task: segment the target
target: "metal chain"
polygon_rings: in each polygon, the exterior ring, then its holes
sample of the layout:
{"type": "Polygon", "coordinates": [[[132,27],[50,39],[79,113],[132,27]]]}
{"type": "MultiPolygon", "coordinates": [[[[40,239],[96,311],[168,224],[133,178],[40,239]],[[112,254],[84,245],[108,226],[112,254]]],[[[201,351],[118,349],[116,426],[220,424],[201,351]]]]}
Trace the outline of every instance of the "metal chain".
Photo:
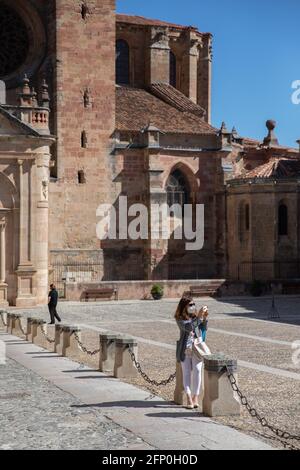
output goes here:
{"type": "Polygon", "coordinates": [[[152,385],[157,386],[155,387],[165,386],[174,381],[176,377],[176,371],[174,374],[170,375],[168,379],[158,382],[149,378],[149,377],[142,369],[140,364],[136,359],[135,355],[131,348],[129,346],[129,353],[131,357],[131,359],[138,371],[145,381],[152,385]]]}
{"type": "Polygon", "coordinates": [[[7,327],[8,326],[4,319],[3,312],[1,312],[1,315],[0,313],[2,321],[4,326],[7,327]]]}
{"type": "Polygon", "coordinates": [[[74,336],[81,350],[87,354],[91,356],[93,356],[99,353],[100,353],[100,349],[99,349],[92,351],[88,350],[83,344],[80,340],[78,334],[79,333],[74,332],[74,336]]]}
{"type": "Polygon", "coordinates": [[[45,329],[44,325],[41,325],[41,331],[43,335],[49,343],[53,344],[54,342],[55,344],[55,339],[52,340],[47,334],[45,330],[45,329]]]}
{"type": "Polygon", "coordinates": [[[256,409],[250,406],[248,400],[238,387],[236,379],[227,366],[226,367],[227,375],[231,385],[233,391],[237,393],[240,399],[242,405],[245,406],[251,417],[256,418],[260,423],[262,427],[268,429],[278,437],[287,440],[295,440],[300,441],[300,436],[293,435],[288,432],[279,429],[274,426],[270,425],[266,418],[261,416],[256,409]]]}

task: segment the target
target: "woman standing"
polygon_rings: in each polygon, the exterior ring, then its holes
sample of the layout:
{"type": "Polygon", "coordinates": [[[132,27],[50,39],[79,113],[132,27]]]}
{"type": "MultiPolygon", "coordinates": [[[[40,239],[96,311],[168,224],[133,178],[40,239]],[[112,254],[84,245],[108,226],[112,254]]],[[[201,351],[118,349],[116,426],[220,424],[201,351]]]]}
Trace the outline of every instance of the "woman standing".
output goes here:
{"type": "Polygon", "coordinates": [[[203,362],[193,352],[192,347],[195,340],[198,339],[203,340],[203,336],[206,337],[208,311],[207,307],[204,307],[197,313],[195,302],[191,296],[184,296],[180,301],[176,311],[175,318],[180,331],[180,338],[177,344],[176,357],[177,355],[177,361],[181,363],[183,375],[183,383],[185,391],[187,395],[188,408],[191,409],[200,407],[198,401],[201,387],[201,383],[203,362]]]}

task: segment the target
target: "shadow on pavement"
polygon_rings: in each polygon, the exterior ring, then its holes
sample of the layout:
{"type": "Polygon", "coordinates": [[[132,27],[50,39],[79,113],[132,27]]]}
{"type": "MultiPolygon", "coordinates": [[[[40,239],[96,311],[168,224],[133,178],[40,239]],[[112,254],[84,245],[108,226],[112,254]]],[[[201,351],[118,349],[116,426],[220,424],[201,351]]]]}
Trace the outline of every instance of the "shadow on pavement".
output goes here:
{"type": "Polygon", "coordinates": [[[91,404],[73,405],[70,407],[79,408],[115,408],[113,407],[120,408],[168,408],[172,407],[173,408],[177,406],[170,402],[159,401],[135,400],[130,401],[120,401],[100,403],[91,404]]]}

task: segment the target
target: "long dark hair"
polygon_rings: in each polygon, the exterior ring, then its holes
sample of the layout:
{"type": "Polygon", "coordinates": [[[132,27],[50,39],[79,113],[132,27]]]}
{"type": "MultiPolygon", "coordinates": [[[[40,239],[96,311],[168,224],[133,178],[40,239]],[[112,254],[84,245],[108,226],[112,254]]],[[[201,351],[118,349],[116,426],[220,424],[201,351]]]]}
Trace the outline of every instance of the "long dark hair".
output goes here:
{"type": "Polygon", "coordinates": [[[184,294],[180,301],[176,310],[175,317],[176,320],[183,320],[187,319],[187,315],[186,308],[193,299],[191,295],[189,294],[184,294]]]}

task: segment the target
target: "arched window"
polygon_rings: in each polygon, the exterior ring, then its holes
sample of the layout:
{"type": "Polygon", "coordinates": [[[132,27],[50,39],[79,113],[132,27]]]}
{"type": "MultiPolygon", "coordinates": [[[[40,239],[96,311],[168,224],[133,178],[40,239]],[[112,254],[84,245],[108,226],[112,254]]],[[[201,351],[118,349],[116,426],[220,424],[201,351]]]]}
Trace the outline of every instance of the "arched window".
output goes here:
{"type": "Polygon", "coordinates": [[[167,202],[170,208],[174,204],[178,204],[182,206],[189,203],[190,197],[190,192],[189,187],[184,176],[181,171],[177,169],[171,173],[168,179],[166,187],[167,195],[167,202]]]}
{"type": "Polygon", "coordinates": [[[280,203],[278,210],[278,234],[279,236],[283,236],[288,235],[288,210],[287,206],[284,203],[280,203]]]}
{"type": "Polygon", "coordinates": [[[128,44],[125,40],[119,39],[116,43],[116,83],[120,85],[127,85],[130,83],[129,70],[129,48],[128,44]]]}
{"type": "Polygon", "coordinates": [[[177,82],[176,77],[177,70],[176,63],[176,59],[175,55],[171,50],[170,52],[170,69],[169,74],[170,72],[169,81],[170,85],[172,85],[175,89],[176,87],[177,82]]]}

